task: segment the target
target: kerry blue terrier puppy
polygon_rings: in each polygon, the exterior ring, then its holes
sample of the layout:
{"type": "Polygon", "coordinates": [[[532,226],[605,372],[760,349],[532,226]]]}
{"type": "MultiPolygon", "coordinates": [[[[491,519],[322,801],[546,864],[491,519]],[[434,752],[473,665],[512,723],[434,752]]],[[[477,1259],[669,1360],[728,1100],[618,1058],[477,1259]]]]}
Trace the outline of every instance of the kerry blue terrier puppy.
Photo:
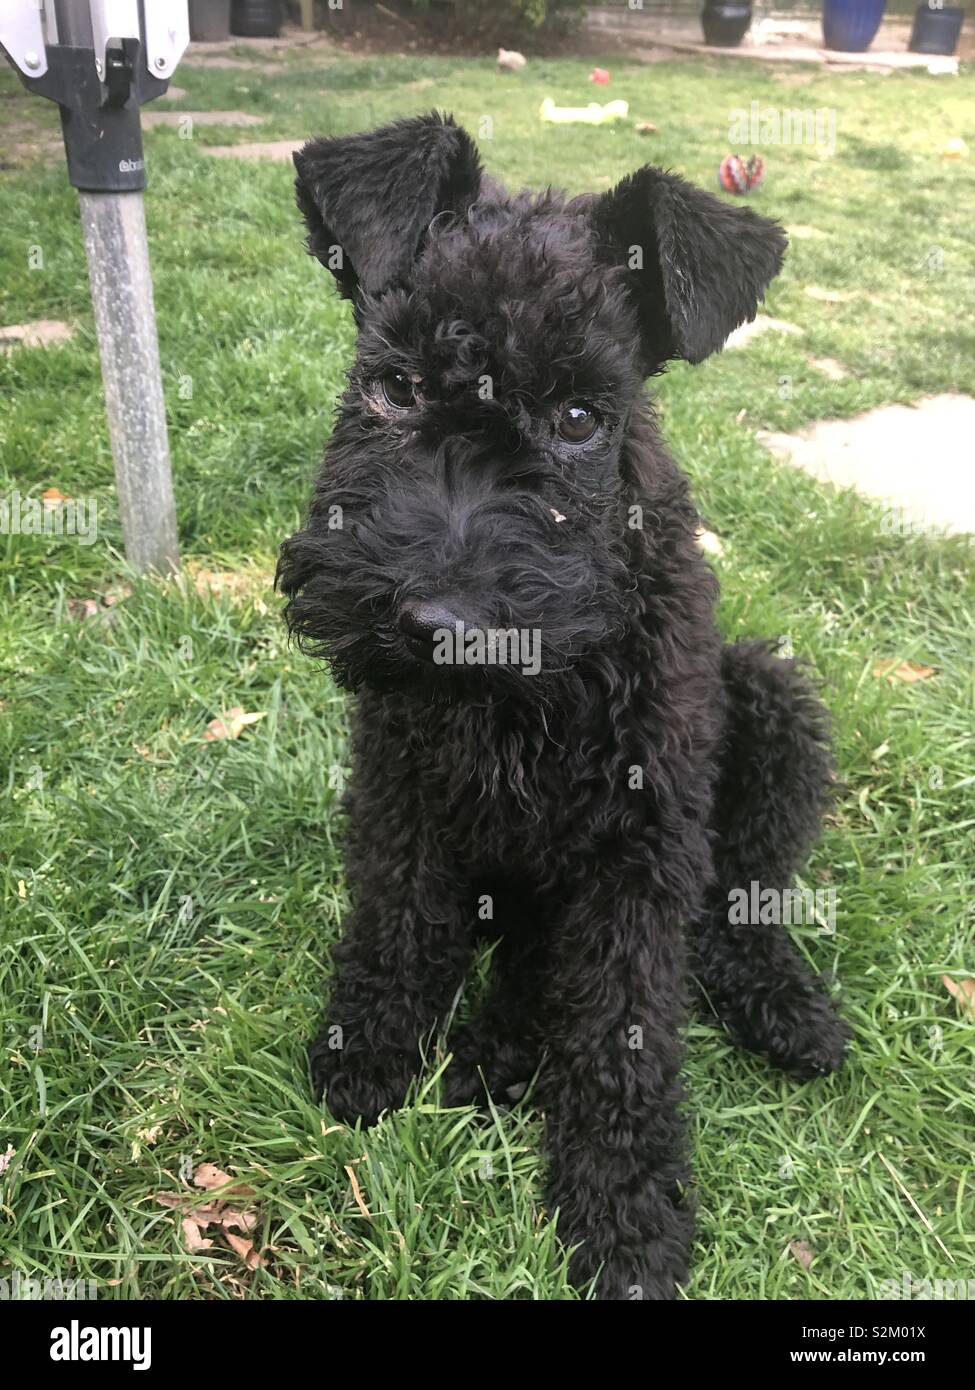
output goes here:
{"type": "Polygon", "coordinates": [[[448,1017],[479,938],[499,937],[483,1012],[448,1038],[447,1098],[460,1104],[529,1081],[546,1120],[549,1206],[573,1255],[573,1278],[607,1298],[668,1298],[685,1275],[691,1229],[679,1100],[686,985],[692,975],[734,1038],[802,1077],[838,1067],[847,1032],[782,927],[729,913],[729,893],[750,885],[782,892],[815,838],[830,779],[823,712],[801,676],[759,641],[723,647],[715,626],[716,582],[695,541],[698,518],[685,479],[663,447],[642,382],[671,359],[701,362],[753,313],[786,248],[781,227],[648,165],[599,197],[505,192],[483,176],[472,140],[448,118],[435,114],[351,137],[311,140],[296,157],[298,198],[313,253],[331,270],[359,325],[358,348],[304,529],[283,544],[279,570],[289,624],[305,649],[326,657],[338,682],[356,692],[347,853],[353,908],[335,955],[327,1028],[311,1051],[313,1081],[336,1117],[369,1121],[402,1104],[426,1044],[448,1017]]]}

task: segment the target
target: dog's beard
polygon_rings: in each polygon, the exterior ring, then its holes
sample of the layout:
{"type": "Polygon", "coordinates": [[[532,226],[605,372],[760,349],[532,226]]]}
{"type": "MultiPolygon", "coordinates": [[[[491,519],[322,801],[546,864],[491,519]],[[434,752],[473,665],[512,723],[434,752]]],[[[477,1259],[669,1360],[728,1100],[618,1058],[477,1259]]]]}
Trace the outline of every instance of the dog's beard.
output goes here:
{"type": "Polygon", "coordinates": [[[327,661],[337,682],[345,688],[420,692],[432,701],[452,703],[501,695],[523,701],[553,702],[573,688],[586,661],[620,636],[629,574],[623,550],[585,523],[557,530],[547,503],[525,494],[476,502],[444,519],[442,499],[422,491],[385,496],[381,511],[347,505],[343,528],[333,531],[313,521],[283,545],[278,570],[278,584],[290,598],[284,615],[303,652],[327,661]],[[458,627],[438,630],[436,660],[417,655],[398,625],[404,606],[439,599],[463,610],[458,627]]]}

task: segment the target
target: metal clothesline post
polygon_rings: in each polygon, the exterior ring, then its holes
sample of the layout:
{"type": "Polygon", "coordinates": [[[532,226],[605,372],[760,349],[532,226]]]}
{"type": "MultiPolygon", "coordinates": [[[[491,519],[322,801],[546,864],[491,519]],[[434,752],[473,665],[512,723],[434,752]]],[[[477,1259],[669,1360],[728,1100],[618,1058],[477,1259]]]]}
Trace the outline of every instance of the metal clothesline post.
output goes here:
{"type": "Polygon", "coordinates": [[[189,39],[186,0],[0,0],[0,45],[29,89],[59,104],[69,178],[78,191],[126,557],[135,570],[165,573],[177,570],[180,558],[143,201],[145,174],[139,110],[142,104],[163,94],[189,39]]]}

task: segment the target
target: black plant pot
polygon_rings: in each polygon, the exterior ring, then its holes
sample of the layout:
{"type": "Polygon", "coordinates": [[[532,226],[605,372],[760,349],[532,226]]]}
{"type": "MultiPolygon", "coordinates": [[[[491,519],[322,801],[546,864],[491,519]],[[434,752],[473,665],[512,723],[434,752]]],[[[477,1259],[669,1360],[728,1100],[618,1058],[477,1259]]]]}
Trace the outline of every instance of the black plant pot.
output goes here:
{"type": "Polygon", "coordinates": [[[280,32],[283,20],[282,5],[281,0],[233,0],[231,26],[233,34],[246,37],[276,37],[280,32]]]}
{"type": "Polygon", "coordinates": [[[195,41],[224,41],[230,37],[230,18],[231,0],[190,0],[189,11],[190,30],[191,38],[195,41]]]}
{"type": "Polygon", "coordinates": [[[702,26],[706,43],[713,46],[734,47],[740,43],[752,22],[752,8],[750,0],[740,0],[736,3],[731,0],[706,0],[701,17],[702,26]]]}
{"type": "Polygon", "coordinates": [[[925,3],[917,6],[909,47],[911,51],[927,54],[949,56],[955,52],[963,23],[965,10],[961,7],[953,6],[936,9],[925,3]]]}

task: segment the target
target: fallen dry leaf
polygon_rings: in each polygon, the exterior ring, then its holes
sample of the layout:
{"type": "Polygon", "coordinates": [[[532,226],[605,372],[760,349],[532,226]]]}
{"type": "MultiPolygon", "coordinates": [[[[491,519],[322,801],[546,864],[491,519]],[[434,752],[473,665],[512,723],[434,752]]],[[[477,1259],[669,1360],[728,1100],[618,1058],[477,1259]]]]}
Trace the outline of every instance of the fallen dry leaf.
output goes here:
{"type": "Polygon", "coordinates": [[[975,1019],[975,979],[956,980],[946,975],[942,975],[942,983],[948,991],[971,1017],[975,1019]]]}
{"type": "Polygon", "coordinates": [[[366,1205],[355,1173],[354,1168],[351,1164],[346,1164],[345,1170],[350,1180],[353,1192],[353,1195],[357,1205],[364,1216],[371,1221],[372,1217],[366,1205]]]}
{"type": "Polygon", "coordinates": [[[197,1166],[193,1176],[194,1185],[208,1191],[225,1188],[228,1190],[222,1194],[226,1198],[236,1198],[249,1199],[255,1196],[254,1189],[245,1184],[235,1183],[232,1177],[211,1163],[204,1163],[197,1166]]]}
{"type": "Polygon", "coordinates": [[[49,508],[59,506],[70,499],[56,488],[52,487],[42,491],[41,498],[42,503],[45,508],[49,508]]]}
{"type": "Polygon", "coordinates": [[[191,1217],[186,1217],[181,1220],[181,1225],[187,1249],[192,1252],[213,1248],[216,1244],[213,1240],[203,1236],[201,1226],[191,1217]]]}
{"type": "Polygon", "coordinates": [[[209,721],[203,737],[204,741],[239,738],[244,728],[257,722],[266,716],[266,712],[257,712],[247,713],[240,707],[233,707],[224,715],[209,721]]]}
{"type": "MultiPolygon", "coordinates": [[[[264,1264],[261,1254],[255,1250],[252,1241],[234,1231],[251,1232],[257,1224],[258,1218],[256,1212],[242,1210],[219,1198],[193,1206],[193,1193],[164,1192],[156,1194],[157,1203],[180,1214],[180,1224],[186,1248],[192,1253],[213,1249],[218,1251],[230,1249],[244,1261],[250,1270],[264,1264]],[[225,1245],[206,1233],[210,1227],[225,1245]]],[[[207,1192],[216,1191],[240,1198],[248,1198],[255,1195],[252,1188],[242,1183],[236,1183],[232,1177],[212,1163],[205,1163],[197,1166],[193,1176],[195,1186],[207,1192]]]]}
{"type": "Polygon", "coordinates": [[[16,1153],[16,1151],[12,1145],[8,1143],[6,1152],[0,1155],[0,1175],[6,1170],[16,1153]]]}
{"type": "Polygon", "coordinates": [[[226,1239],[234,1250],[245,1262],[250,1270],[263,1266],[264,1261],[261,1255],[255,1250],[252,1242],[242,1237],[236,1236],[225,1230],[224,1234],[226,1239]]]}
{"type": "Polygon", "coordinates": [[[886,677],[890,680],[899,680],[906,683],[914,683],[932,677],[936,673],[934,668],[911,661],[904,661],[898,664],[890,659],[885,659],[876,663],[873,668],[873,675],[878,678],[886,677]]]}
{"type": "Polygon", "coordinates": [[[98,603],[93,599],[70,598],[67,605],[70,616],[76,620],[83,621],[98,614],[98,603]]]}
{"type": "Polygon", "coordinates": [[[813,1259],[813,1252],[807,1241],[802,1240],[792,1240],[788,1247],[791,1254],[804,1269],[809,1269],[813,1259]]]}

